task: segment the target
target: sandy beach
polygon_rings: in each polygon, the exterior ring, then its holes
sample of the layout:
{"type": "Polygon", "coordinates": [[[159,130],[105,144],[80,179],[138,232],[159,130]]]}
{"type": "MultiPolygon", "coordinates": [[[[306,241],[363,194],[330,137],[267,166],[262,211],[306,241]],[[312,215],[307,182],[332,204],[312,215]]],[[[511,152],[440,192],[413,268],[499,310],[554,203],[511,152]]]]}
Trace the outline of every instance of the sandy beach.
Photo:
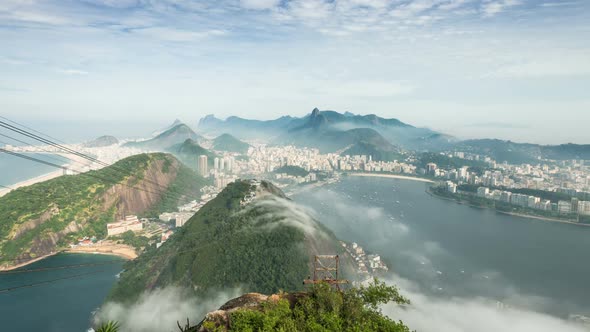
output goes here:
{"type": "Polygon", "coordinates": [[[128,245],[122,244],[118,244],[108,241],[101,242],[103,243],[86,246],[78,246],[78,247],[66,249],[62,252],[69,253],[100,254],[113,255],[121,257],[125,259],[130,260],[134,259],[138,256],[134,248],[128,245]]]}
{"type": "Polygon", "coordinates": [[[349,176],[371,177],[377,177],[388,178],[399,179],[415,181],[422,182],[431,183],[435,183],[434,181],[427,179],[415,177],[399,175],[391,174],[369,173],[348,173],[349,176]]]}
{"type": "MultiPolygon", "coordinates": [[[[63,175],[63,170],[57,170],[40,176],[11,185],[10,187],[15,189],[28,186],[53,179],[63,175]]],[[[0,188],[0,197],[1,197],[7,194],[12,190],[10,189],[0,188]]]]}

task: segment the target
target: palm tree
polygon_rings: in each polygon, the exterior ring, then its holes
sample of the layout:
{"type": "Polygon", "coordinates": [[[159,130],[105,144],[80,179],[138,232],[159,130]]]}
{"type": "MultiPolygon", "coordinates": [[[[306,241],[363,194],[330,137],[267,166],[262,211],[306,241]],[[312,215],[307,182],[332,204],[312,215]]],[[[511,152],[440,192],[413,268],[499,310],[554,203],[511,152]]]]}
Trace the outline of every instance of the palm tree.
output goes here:
{"type": "Polygon", "coordinates": [[[109,322],[103,324],[95,331],[98,332],[118,332],[120,327],[118,322],[113,321],[109,321],[109,322]]]}

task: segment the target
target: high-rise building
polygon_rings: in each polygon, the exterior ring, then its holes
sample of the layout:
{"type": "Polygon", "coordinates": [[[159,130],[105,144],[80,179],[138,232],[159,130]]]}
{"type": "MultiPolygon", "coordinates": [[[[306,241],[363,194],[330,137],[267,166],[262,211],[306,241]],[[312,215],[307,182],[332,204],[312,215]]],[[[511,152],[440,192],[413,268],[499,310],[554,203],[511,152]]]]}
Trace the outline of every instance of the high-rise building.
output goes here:
{"type": "Polygon", "coordinates": [[[214,159],[214,168],[215,170],[219,170],[219,159],[220,158],[216,157],[214,159]]]}
{"type": "Polygon", "coordinates": [[[198,158],[198,170],[200,175],[204,177],[206,177],[208,174],[208,167],[207,162],[208,164],[208,159],[206,155],[200,155],[198,158]]]}
{"type": "Polygon", "coordinates": [[[428,174],[434,174],[435,170],[437,169],[437,165],[434,163],[428,163],[426,166],[426,170],[428,174]]]}

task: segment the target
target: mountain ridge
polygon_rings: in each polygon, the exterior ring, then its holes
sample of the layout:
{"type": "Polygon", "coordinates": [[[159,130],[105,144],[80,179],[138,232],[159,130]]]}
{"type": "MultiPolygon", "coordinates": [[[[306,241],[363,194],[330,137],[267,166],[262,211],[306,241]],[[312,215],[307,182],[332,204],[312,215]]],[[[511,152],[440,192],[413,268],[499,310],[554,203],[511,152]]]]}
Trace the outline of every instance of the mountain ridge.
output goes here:
{"type": "Polygon", "coordinates": [[[142,292],[158,287],[175,286],[190,290],[197,294],[240,286],[242,290],[272,293],[284,289],[296,290],[302,288],[302,282],[309,274],[311,252],[322,252],[339,253],[343,251],[334,235],[286,197],[282,191],[267,181],[240,180],[230,184],[215,198],[202,207],[190,220],[157,250],[148,251],[133,261],[127,263],[121,277],[109,296],[109,300],[124,302],[136,299],[142,292]]]}
{"type": "Polygon", "coordinates": [[[41,256],[50,254],[84,236],[95,236],[100,239],[106,236],[106,224],[132,214],[156,213],[159,206],[172,205],[176,206],[185,194],[198,194],[200,189],[204,184],[200,178],[181,164],[176,158],[168,154],[157,153],[137,155],[123,159],[111,166],[84,174],[63,176],[26,187],[17,189],[0,198],[0,264],[11,266],[10,262],[26,262],[41,256]],[[174,187],[175,193],[169,190],[174,187]]]}
{"type": "Polygon", "coordinates": [[[129,142],[123,145],[127,147],[133,147],[147,150],[164,151],[174,145],[183,142],[187,139],[191,139],[197,141],[205,141],[204,137],[194,132],[188,125],[181,123],[161,133],[155,137],[147,140],[131,142],[129,142]]]}

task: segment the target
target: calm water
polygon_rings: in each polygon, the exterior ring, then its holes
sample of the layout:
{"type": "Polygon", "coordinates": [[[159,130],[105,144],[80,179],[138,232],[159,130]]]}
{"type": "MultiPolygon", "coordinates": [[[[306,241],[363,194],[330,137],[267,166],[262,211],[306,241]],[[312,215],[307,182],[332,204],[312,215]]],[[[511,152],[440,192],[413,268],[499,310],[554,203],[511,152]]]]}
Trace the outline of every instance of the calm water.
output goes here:
{"type": "Polygon", "coordinates": [[[490,210],[477,209],[432,197],[424,191],[428,185],[417,182],[379,178],[353,178],[332,185],[296,195],[295,200],[313,208],[322,222],[334,231],[339,238],[357,242],[367,249],[381,254],[399,276],[415,281],[423,291],[435,296],[484,297],[516,306],[550,313],[564,317],[571,313],[590,315],[590,265],[587,260],[590,249],[590,228],[503,215],[490,210]]]}
{"type": "Polygon", "coordinates": [[[60,254],[21,268],[24,269],[34,269],[59,266],[81,264],[107,263],[116,260],[116,263],[107,265],[38,272],[32,272],[4,275],[0,274],[0,289],[33,284],[71,276],[84,275],[71,279],[56,281],[28,288],[23,288],[7,292],[0,292],[0,319],[3,331],[31,331],[82,332],[86,331],[90,325],[91,313],[101,305],[116,279],[116,275],[122,270],[123,260],[113,256],[76,254],[60,254]]]}
{"type": "MultiPolygon", "coordinates": [[[[10,155],[0,153],[0,184],[7,186],[55,171],[57,168],[47,165],[27,160],[10,155]]],[[[32,157],[45,160],[52,163],[63,165],[66,163],[64,159],[57,156],[51,157],[57,159],[51,159],[41,154],[28,154],[32,157]]]]}

